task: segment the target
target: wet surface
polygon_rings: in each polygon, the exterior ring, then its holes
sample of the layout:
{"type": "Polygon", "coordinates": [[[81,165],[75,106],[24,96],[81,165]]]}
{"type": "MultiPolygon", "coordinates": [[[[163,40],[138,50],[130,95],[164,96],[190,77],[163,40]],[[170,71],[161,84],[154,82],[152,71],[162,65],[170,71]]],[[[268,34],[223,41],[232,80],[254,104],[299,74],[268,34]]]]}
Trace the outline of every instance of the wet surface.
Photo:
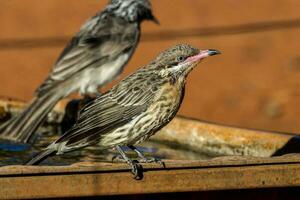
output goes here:
{"type": "MultiPolygon", "coordinates": [[[[60,135],[58,134],[51,134],[48,132],[44,132],[41,136],[41,133],[38,138],[35,138],[36,142],[34,145],[15,143],[5,140],[0,140],[0,166],[12,165],[16,165],[23,164],[30,160],[33,156],[52,142],[60,135]]],[[[103,151],[98,150],[97,146],[92,146],[77,151],[71,152],[61,156],[57,156],[46,159],[41,165],[68,165],[73,164],[77,162],[112,162],[112,158],[119,155],[114,149],[103,151]]],[[[171,147],[165,144],[161,144],[157,142],[144,142],[142,146],[138,146],[139,150],[141,150],[146,156],[158,158],[162,159],[185,160],[192,160],[207,159],[211,157],[206,155],[201,154],[188,150],[183,149],[179,147],[171,147]]],[[[127,148],[123,147],[129,157],[135,159],[137,158],[135,154],[127,148]]]]}
{"type": "MultiPolygon", "coordinates": [[[[76,120],[78,111],[85,105],[93,99],[88,97],[81,99],[73,100],[67,103],[61,122],[59,122],[60,114],[54,112],[49,114],[46,123],[37,131],[40,132],[36,134],[30,140],[33,145],[28,144],[16,143],[9,141],[0,139],[0,166],[24,164],[37,154],[41,150],[46,147],[54,141],[71,127],[72,127],[76,120]]],[[[192,151],[191,149],[187,149],[182,145],[173,145],[169,142],[164,142],[157,140],[143,143],[142,146],[137,146],[138,149],[143,152],[146,157],[153,157],[161,159],[184,160],[198,160],[211,158],[214,156],[208,156],[201,153],[192,151]]],[[[113,149],[103,151],[95,146],[89,147],[72,152],[63,155],[51,157],[42,162],[41,165],[68,165],[79,162],[112,162],[112,158],[119,156],[118,152],[113,149]]],[[[133,159],[137,159],[136,154],[125,147],[123,147],[129,157],[133,159]]],[[[10,119],[10,117],[0,117],[1,124],[10,119]]],[[[2,113],[14,116],[18,112],[11,114],[4,110],[2,113]]],[[[115,159],[114,162],[118,162],[115,159]]]]}
{"type": "MultiPolygon", "coordinates": [[[[173,160],[205,160],[222,156],[242,156],[267,157],[283,155],[287,153],[300,153],[300,138],[292,134],[285,134],[273,132],[267,132],[256,130],[243,129],[208,123],[178,116],[165,128],[158,133],[147,142],[143,143],[137,147],[140,151],[144,152],[145,156],[173,160]]],[[[44,125],[38,130],[39,134],[32,139],[33,146],[25,144],[18,144],[3,140],[0,140],[0,166],[24,164],[37,154],[41,150],[57,139],[60,135],[68,130],[76,120],[77,113],[84,103],[80,103],[80,100],[71,100],[49,115],[44,125]]],[[[62,156],[55,156],[45,160],[41,165],[68,165],[80,162],[112,162],[112,158],[119,156],[118,152],[112,149],[105,151],[100,150],[96,145],[66,154],[62,156]]],[[[19,113],[22,109],[22,105],[17,108],[16,103],[10,102],[6,102],[2,113],[15,114],[19,113]]],[[[133,159],[137,159],[136,154],[125,147],[126,154],[133,159]]],[[[0,122],[4,122],[6,118],[0,118],[0,122]]],[[[118,163],[118,160],[113,161],[118,163]]]]}

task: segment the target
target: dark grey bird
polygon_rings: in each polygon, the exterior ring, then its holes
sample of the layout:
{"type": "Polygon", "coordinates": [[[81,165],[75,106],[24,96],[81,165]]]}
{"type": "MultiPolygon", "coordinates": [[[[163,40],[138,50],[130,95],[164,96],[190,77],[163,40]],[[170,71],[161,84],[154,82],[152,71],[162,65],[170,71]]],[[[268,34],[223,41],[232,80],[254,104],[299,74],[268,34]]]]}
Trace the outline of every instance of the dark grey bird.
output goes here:
{"type": "Polygon", "coordinates": [[[2,138],[25,143],[29,141],[31,137],[59,100],[67,96],[71,93],[78,91],[82,94],[85,95],[98,93],[98,88],[106,84],[111,81],[119,75],[133,54],[139,41],[140,35],[140,25],[143,20],[151,20],[158,23],[157,19],[153,16],[151,5],[149,0],[111,0],[105,9],[97,14],[86,22],[75,36],[71,40],[58,59],[48,77],[40,87],[36,91],[35,96],[28,107],[19,115],[15,117],[0,127],[0,138],[2,138]]]}
{"type": "Polygon", "coordinates": [[[140,69],[120,82],[109,91],[97,98],[81,110],[78,120],[71,129],[34,158],[26,164],[29,165],[34,165],[38,164],[49,156],[54,155],[59,155],[92,145],[97,145],[101,149],[117,148],[123,158],[132,168],[134,173],[136,173],[137,165],[127,157],[120,146],[127,146],[136,152],[143,162],[152,162],[157,160],[152,158],[147,158],[133,146],[149,138],[173,119],[179,109],[184,96],[186,78],[189,73],[200,61],[209,56],[221,53],[216,50],[205,50],[201,51],[189,45],[182,44],[171,48],[163,52],[153,61],[148,65],[140,69]]]}

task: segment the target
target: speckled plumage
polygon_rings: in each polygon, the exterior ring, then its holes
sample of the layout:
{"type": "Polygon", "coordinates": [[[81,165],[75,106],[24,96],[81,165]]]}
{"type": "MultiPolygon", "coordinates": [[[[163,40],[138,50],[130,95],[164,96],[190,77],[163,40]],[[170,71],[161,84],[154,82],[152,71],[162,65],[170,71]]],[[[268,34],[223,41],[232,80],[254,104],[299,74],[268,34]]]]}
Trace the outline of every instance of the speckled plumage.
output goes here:
{"type": "MultiPolygon", "coordinates": [[[[202,53],[197,49],[189,45],[183,44],[171,48],[163,52],[153,61],[148,65],[143,67],[123,80],[109,91],[92,102],[81,110],[78,120],[73,128],[46,148],[47,149],[29,163],[34,165],[46,157],[51,153],[61,154],[88,146],[97,144],[100,149],[104,149],[121,146],[132,146],[147,139],[171,121],[174,117],[179,109],[184,96],[186,77],[191,70],[199,63],[200,59],[194,59],[202,53]]],[[[202,51],[206,58],[210,54],[202,51]]]]}

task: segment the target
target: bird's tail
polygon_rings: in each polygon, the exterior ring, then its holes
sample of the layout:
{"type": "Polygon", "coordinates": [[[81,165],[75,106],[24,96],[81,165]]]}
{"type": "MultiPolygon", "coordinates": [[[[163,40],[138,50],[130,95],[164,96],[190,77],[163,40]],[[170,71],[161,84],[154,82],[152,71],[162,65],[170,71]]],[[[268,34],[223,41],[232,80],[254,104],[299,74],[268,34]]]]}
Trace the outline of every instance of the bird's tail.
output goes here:
{"type": "Polygon", "coordinates": [[[0,127],[0,138],[9,140],[17,142],[28,143],[31,137],[40,125],[46,118],[48,113],[53,109],[56,104],[63,96],[58,93],[50,92],[39,97],[35,97],[27,108],[20,114],[14,117],[2,125],[0,127]]]}
{"type": "Polygon", "coordinates": [[[32,159],[25,164],[26,165],[37,165],[43,161],[50,156],[55,155],[56,151],[52,149],[46,149],[44,150],[39,153],[32,159]]]}

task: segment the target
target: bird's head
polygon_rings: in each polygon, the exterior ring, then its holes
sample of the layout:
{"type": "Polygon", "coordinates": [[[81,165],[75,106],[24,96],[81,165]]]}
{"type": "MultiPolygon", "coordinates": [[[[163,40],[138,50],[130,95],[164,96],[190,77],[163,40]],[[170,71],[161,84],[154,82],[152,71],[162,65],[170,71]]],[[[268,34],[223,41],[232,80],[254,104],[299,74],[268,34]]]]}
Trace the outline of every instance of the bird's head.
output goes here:
{"type": "Polygon", "coordinates": [[[129,21],[134,22],[136,21],[141,22],[144,20],[151,20],[158,24],[159,24],[159,22],[152,13],[152,8],[151,4],[149,0],[110,0],[110,2],[107,7],[107,9],[111,12],[112,12],[117,16],[119,16],[129,21]]]}
{"type": "Polygon", "coordinates": [[[154,61],[151,65],[153,70],[154,70],[162,76],[167,76],[172,77],[176,79],[180,77],[184,78],[188,75],[190,71],[192,71],[197,64],[207,57],[215,55],[220,54],[220,51],[211,49],[207,50],[200,50],[189,45],[185,44],[181,44],[173,47],[161,53],[154,61]]]}

